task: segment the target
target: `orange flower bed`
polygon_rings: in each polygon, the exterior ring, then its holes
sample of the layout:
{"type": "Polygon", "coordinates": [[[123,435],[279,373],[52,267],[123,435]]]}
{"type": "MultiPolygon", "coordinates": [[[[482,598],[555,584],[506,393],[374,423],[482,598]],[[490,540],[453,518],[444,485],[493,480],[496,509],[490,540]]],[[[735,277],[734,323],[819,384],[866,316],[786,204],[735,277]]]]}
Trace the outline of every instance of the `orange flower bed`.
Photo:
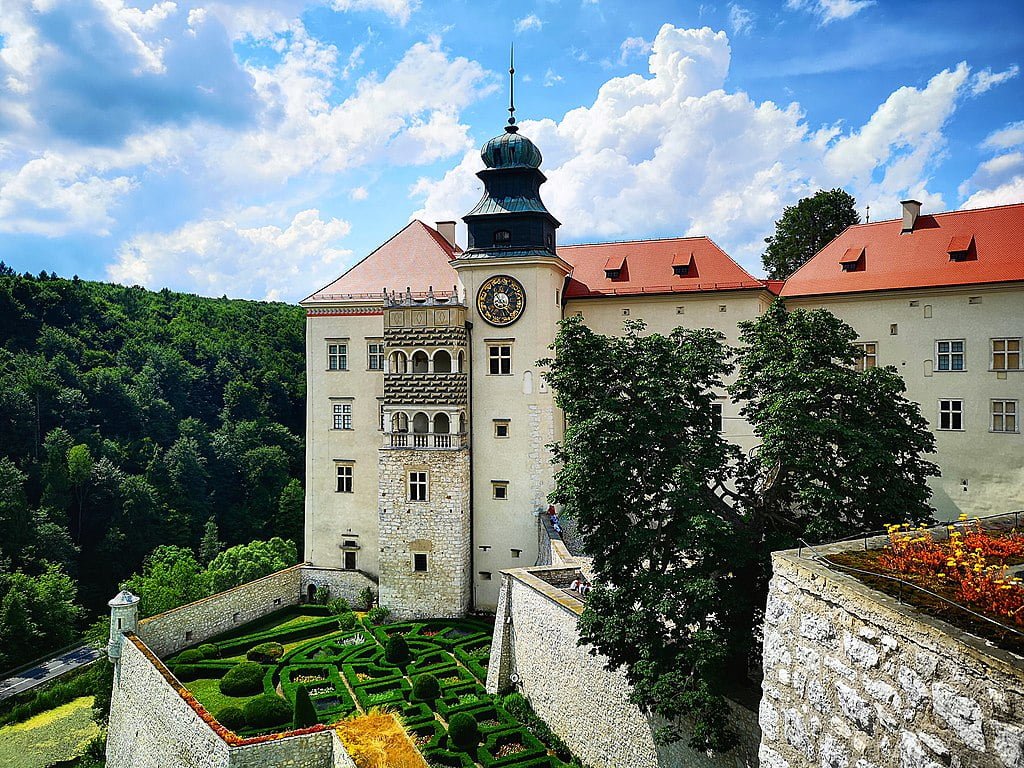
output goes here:
{"type": "Polygon", "coordinates": [[[898,573],[927,577],[952,587],[956,599],[971,608],[994,616],[1011,625],[1024,626],[1024,581],[1009,574],[1005,561],[1024,557],[1024,537],[1015,531],[1003,536],[993,536],[982,529],[979,520],[968,524],[965,516],[961,516],[962,530],[950,529],[948,541],[936,542],[930,531],[924,528],[912,530],[907,526],[888,526],[889,544],[879,558],[879,565],[898,573]]]}

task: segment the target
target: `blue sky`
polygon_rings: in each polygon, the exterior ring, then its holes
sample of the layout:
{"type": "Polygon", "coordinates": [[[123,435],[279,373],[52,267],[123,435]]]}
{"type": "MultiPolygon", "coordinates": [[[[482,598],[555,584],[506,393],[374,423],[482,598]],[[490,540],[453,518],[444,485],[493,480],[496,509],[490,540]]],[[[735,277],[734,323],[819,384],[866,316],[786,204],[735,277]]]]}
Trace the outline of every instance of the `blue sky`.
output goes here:
{"type": "Polygon", "coordinates": [[[821,187],[844,186],[875,219],[895,217],[902,197],[915,196],[931,211],[1024,201],[1024,3],[989,3],[982,14],[964,2],[867,0],[786,0],[701,3],[528,0],[519,3],[409,0],[265,0],[135,3],[113,0],[5,0],[0,22],[0,259],[16,268],[228,296],[296,300],[335,277],[415,216],[429,222],[462,216],[479,195],[479,147],[506,119],[508,46],[516,44],[518,118],[545,155],[545,200],[562,223],[561,243],[705,233],[756,274],[763,242],[783,207],[821,187]]]}

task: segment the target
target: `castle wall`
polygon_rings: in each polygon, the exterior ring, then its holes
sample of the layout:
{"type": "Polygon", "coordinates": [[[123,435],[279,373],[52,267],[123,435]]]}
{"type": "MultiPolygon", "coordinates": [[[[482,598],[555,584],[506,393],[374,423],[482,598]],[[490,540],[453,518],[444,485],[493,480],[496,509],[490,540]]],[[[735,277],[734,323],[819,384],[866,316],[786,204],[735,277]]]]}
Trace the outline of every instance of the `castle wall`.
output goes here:
{"type": "Polygon", "coordinates": [[[468,610],[470,596],[469,455],[467,450],[438,450],[426,451],[387,449],[380,451],[380,503],[379,515],[381,579],[379,602],[391,609],[395,618],[460,617],[468,610]],[[428,501],[416,502],[408,500],[408,473],[412,470],[426,470],[428,474],[428,501]],[[427,554],[428,570],[424,572],[414,571],[414,553],[427,554]]]}
{"type": "Polygon", "coordinates": [[[299,604],[303,566],[297,565],[209,597],[143,620],[139,622],[138,634],[152,651],[162,658],[185,647],[196,644],[282,608],[299,604]]]}
{"type": "MultiPolygon", "coordinates": [[[[813,562],[805,549],[803,558],[795,551],[775,553],[765,618],[763,694],[759,716],[763,735],[760,754],[762,768],[935,768],[954,766],[978,768],[1019,768],[1024,765],[1024,665],[1021,658],[997,649],[938,620],[927,617],[878,592],[813,562]]],[[[826,553],[850,548],[848,544],[818,549],[826,553]]]]}
{"type": "Polygon", "coordinates": [[[301,593],[307,596],[309,586],[320,587],[326,587],[329,591],[330,598],[344,598],[354,607],[358,608],[362,605],[360,593],[368,586],[373,592],[377,594],[377,583],[364,572],[334,568],[322,568],[308,565],[301,568],[301,593]]]}
{"type": "Polygon", "coordinates": [[[519,675],[518,689],[526,696],[537,713],[584,762],[596,768],[645,768],[685,766],[689,768],[733,768],[756,765],[757,744],[760,737],[754,713],[734,706],[734,725],[741,733],[742,746],[714,759],[679,742],[669,745],[657,745],[653,737],[659,721],[646,715],[628,700],[629,685],[623,672],[605,670],[606,657],[590,655],[588,646],[578,646],[579,635],[576,626],[582,604],[558,587],[570,584],[578,568],[517,569],[503,573],[487,683],[488,692],[495,693],[509,686],[511,674],[519,675]]]}

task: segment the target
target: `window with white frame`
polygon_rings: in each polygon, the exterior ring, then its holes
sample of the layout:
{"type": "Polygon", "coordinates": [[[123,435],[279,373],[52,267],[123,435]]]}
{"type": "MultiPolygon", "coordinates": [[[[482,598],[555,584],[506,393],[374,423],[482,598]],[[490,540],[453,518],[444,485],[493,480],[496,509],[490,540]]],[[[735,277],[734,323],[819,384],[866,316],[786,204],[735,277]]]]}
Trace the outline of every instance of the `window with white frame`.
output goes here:
{"type": "Polygon", "coordinates": [[[493,344],[488,347],[489,375],[512,375],[512,346],[509,344],[493,344]]]}
{"type": "Polygon", "coordinates": [[[338,430],[352,430],[352,402],[333,403],[333,429],[338,430]]]}
{"type": "Polygon", "coordinates": [[[863,371],[867,369],[876,367],[877,363],[877,342],[858,342],[853,345],[858,348],[862,354],[855,362],[855,369],[859,371],[863,371]]]}
{"type": "Polygon", "coordinates": [[[384,365],[385,355],[383,342],[368,342],[367,347],[367,366],[368,370],[381,371],[384,369],[384,365]]]}
{"type": "Polygon", "coordinates": [[[425,471],[410,471],[408,477],[408,496],[410,501],[428,501],[428,473],[425,471]]]}
{"type": "Polygon", "coordinates": [[[353,493],[353,466],[352,462],[338,462],[336,465],[336,492],[341,493],[353,493]]]}
{"type": "Polygon", "coordinates": [[[342,371],[348,369],[348,346],[347,342],[337,341],[329,341],[327,345],[327,369],[331,371],[342,371]]]}
{"type": "Polygon", "coordinates": [[[1002,433],[1015,433],[1019,432],[1018,410],[1018,400],[991,400],[991,431],[1002,433]]]}
{"type": "Polygon", "coordinates": [[[939,401],[939,430],[959,431],[963,431],[963,401],[959,399],[943,399],[939,401]]]}
{"type": "Polygon", "coordinates": [[[1021,338],[1004,338],[992,339],[992,370],[999,371],[1017,371],[1022,370],[1021,363],[1021,338]]]}
{"type": "Polygon", "coordinates": [[[935,371],[965,371],[965,341],[961,339],[936,340],[936,360],[935,371]]]}
{"type": "Polygon", "coordinates": [[[494,437],[500,439],[509,437],[510,431],[510,421],[506,419],[493,419],[494,431],[494,437]]]}
{"type": "Polygon", "coordinates": [[[492,481],[492,497],[497,500],[508,500],[508,488],[509,484],[508,481],[492,481]]]}

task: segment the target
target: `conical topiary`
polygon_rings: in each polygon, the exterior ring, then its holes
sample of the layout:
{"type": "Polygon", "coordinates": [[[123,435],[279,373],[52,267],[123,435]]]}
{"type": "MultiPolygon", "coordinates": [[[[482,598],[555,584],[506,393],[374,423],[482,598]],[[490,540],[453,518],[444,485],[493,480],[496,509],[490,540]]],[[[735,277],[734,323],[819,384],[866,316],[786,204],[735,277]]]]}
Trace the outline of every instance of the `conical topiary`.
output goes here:
{"type": "Polygon", "coordinates": [[[317,724],[318,720],[316,712],[306,687],[299,686],[296,691],[293,714],[293,727],[297,729],[309,727],[317,724]]]}

